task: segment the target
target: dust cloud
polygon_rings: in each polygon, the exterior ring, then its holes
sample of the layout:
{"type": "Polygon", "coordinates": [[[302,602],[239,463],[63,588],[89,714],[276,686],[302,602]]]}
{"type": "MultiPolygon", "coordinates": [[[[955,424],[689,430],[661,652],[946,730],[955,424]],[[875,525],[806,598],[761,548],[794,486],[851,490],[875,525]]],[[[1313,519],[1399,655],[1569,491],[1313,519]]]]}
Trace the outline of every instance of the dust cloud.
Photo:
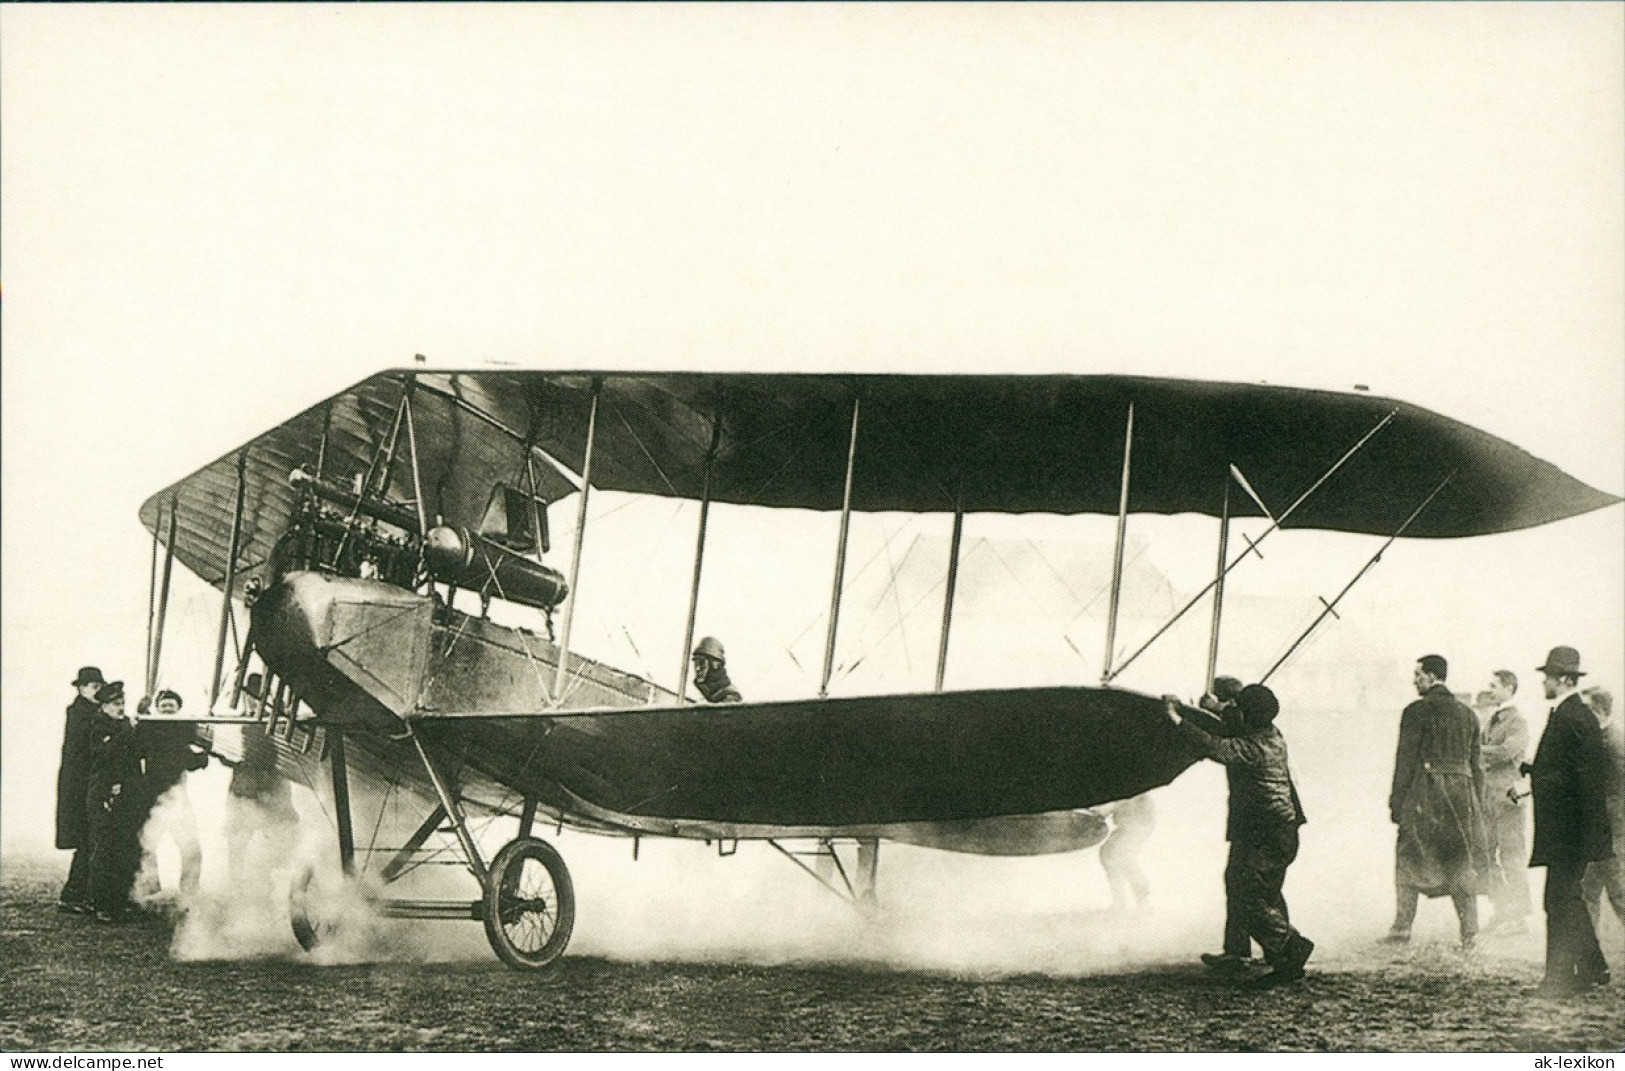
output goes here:
{"type": "MultiPolygon", "coordinates": [[[[1039,974],[1077,976],[1193,962],[1199,952],[1218,950],[1223,922],[1225,783],[1219,767],[1203,762],[1154,795],[1157,824],[1141,859],[1153,887],[1146,910],[1115,912],[1096,849],[1028,859],[975,857],[888,843],[881,845],[878,910],[862,911],[828,891],[766,844],[746,841],[725,855],[713,844],[656,839],[632,840],[543,829],[569,865],[577,897],[577,919],[569,954],[637,962],[838,965],[975,975],[1039,974]]],[[[490,961],[482,926],[472,922],[381,919],[368,903],[379,887],[339,876],[328,806],[316,792],[296,785],[294,802],[301,818],[298,843],[274,852],[263,835],[233,857],[226,833],[225,771],[192,774],[189,786],[206,860],[201,888],[190,897],[177,893],[178,853],[167,840],[155,844],[161,905],[177,916],[171,954],[181,960],[275,957],[318,963],[490,961]],[[288,904],[297,890],[323,933],[324,941],[308,954],[294,940],[288,904]]],[[[1281,720],[1309,820],[1285,890],[1295,924],[1318,944],[1317,962],[1369,956],[1392,915],[1393,834],[1385,809],[1396,710],[1312,711],[1287,708],[1281,720]]],[[[388,888],[391,897],[473,900],[479,895],[474,879],[459,865],[419,867],[388,888]]],[[[1455,918],[1446,900],[1424,902],[1415,944],[1421,954],[1450,963],[1455,943],[1455,918]]],[[[374,825],[377,844],[399,844],[409,814],[364,796],[357,801],[357,828],[374,825]]],[[[497,819],[477,827],[487,860],[514,832],[512,820],[497,819]]],[[[1533,962],[1540,944],[1532,938],[1500,952],[1533,962]]],[[[430,842],[441,863],[455,862],[449,846],[430,842]]],[[[849,873],[855,863],[849,843],[840,849],[849,873]]]]}

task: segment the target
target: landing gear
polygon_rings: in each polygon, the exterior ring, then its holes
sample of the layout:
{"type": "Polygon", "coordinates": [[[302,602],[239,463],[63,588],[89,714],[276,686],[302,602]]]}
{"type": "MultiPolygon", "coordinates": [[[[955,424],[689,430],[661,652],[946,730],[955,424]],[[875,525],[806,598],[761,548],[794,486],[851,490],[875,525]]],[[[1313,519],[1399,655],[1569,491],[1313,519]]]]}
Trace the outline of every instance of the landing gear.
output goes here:
{"type": "Polygon", "coordinates": [[[483,920],[490,945],[502,961],[514,969],[535,970],[547,967],[562,954],[574,927],[575,905],[572,882],[560,854],[547,842],[524,836],[507,844],[496,856],[488,873],[483,901],[483,920]]]}
{"type": "Polygon", "coordinates": [[[315,867],[307,864],[291,884],[289,895],[290,920],[294,936],[304,951],[312,952],[322,945],[331,942],[341,927],[342,921],[333,897],[323,889],[315,867]]]}
{"type": "Polygon", "coordinates": [[[545,970],[562,956],[573,929],[576,911],[573,884],[560,854],[552,845],[529,835],[535,812],[534,801],[528,801],[521,816],[519,836],[504,847],[487,867],[469,827],[460,796],[441,774],[428,750],[413,732],[412,739],[439,802],[406,842],[380,870],[364,875],[366,852],[357,853],[350,835],[350,805],[342,740],[332,749],[334,798],[344,883],[352,886],[350,897],[330,887],[316,868],[307,868],[294,880],[290,893],[290,920],[297,942],[308,952],[331,940],[344,924],[357,895],[365,899],[369,913],[384,918],[482,920],[493,952],[514,970],[545,970]],[[412,861],[433,834],[454,834],[467,869],[480,885],[479,900],[413,900],[376,895],[359,889],[390,885],[415,867],[412,861]]]}
{"type": "Polygon", "coordinates": [[[788,860],[829,891],[848,903],[867,918],[879,910],[877,894],[879,850],[879,840],[872,838],[857,838],[856,843],[855,870],[850,873],[841,858],[834,838],[822,838],[810,850],[793,851],[772,838],[766,842],[788,860]],[[809,866],[801,860],[803,856],[813,858],[815,865],[809,866]]]}

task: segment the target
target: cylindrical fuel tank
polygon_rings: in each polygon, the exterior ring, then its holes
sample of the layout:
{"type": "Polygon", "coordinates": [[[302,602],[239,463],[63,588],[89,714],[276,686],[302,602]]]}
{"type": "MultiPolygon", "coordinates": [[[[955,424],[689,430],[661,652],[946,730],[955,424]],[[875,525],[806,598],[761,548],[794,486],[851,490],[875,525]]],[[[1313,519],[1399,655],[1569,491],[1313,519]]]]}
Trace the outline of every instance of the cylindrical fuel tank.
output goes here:
{"type": "Polygon", "coordinates": [[[425,568],[434,580],[546,611],[557,607],[568,594],[568,583],[558,571],[517,554],[464,528],[441,525],[430,529],[424,539],[425,568]]]}

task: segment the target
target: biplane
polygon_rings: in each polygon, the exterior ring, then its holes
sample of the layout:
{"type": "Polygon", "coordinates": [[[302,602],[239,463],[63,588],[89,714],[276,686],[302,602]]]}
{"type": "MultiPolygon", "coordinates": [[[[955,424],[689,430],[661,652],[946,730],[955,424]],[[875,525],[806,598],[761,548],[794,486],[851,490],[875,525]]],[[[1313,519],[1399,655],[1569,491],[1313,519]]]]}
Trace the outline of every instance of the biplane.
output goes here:
{"type": "MultiPolygon", "coordinates": [[[[211,721],[237,721],[274,738],[282,771],[332,799],[339,866],[370,876],[373,909],[391,917],[480,920],[499,959],[518,969],[544,969],[565,951],[577,906],[568,868],[542,829],[739,843],[812,843],[853,900],[872,896],[881,840],[987,854],[1036,854],[1098,843],[1105,825],[1089,808],[1164,786],[1195,761],[1153,699],[1113,682],[1163,631],[1126,656],[1115,640],[1125,520],[1130,513],[1205,514],[1220,521],[1214,580],[1172,618],[1212,598],[1211,679],[1226,575],[1275,530],[1299,528],[1442,540],[1547,524],[1619,502],[1495,436],[1410,404],[1359,393],[1121,376],[723,374],[433,370],[421,367],[381,372],[319,403],[148,498],[140,514],[164,560],[149,645],[148,688],[157,674],[173,562],[223,592],[210,698],[211,721]],[[699,503],[683,652],[692,650],[711,506],[729,504],[839,513],[820,687],[801,699],[712,706],[689,700],[687,657],[668,682],[626,672],[572,650],[573,614],[594,489],[699,503]],[[944,690],[964,518],[976,513],[1104,514],[1119,519],[1105,654],[1099,679],[1074,686],[944,690]],[[868,511],[952,516],[934,688],[905,694],[829,695],[852,514],[868,511]],[[350,800],[352,778],[406,780],[422,804],[422,824],[382,860],[357,850],[350,800]],[[478,895],[448,901],[391,897],[388,887],[434,835],[453,838],[478,895]],[[553,568],[550,519],[575,497],[570,577],[553,568]],[[469,825],[473,816],[517,818],[516,835],[491,857],[469,825]],[[1226,549],[1231,521],[1267,518],[1268,527],[1236,555],[1226,549]],[[493,600],[527,609],[533,625],[498,624],[488,613],[493,600]],[[242,698],[252,664],[261,693],[242,698]]],[[[323,937],[323,922],[294,882],[293,927],[306,947],[323,937]]]]}

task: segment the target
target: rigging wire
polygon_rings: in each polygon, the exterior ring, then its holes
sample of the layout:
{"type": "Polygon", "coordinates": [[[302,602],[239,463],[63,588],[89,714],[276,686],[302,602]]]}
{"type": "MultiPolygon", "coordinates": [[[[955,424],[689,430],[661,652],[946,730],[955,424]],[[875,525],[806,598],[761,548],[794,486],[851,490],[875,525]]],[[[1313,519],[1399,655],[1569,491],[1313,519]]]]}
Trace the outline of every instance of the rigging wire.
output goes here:
{"type": "Polygon", "coordinates": [[[670,493],[676,497],[680,494],[666,474],[659,462],[652,454],[612,397],[609,401],[611,410],[631,436],[635,444],[649,462],[670,493]]]}

